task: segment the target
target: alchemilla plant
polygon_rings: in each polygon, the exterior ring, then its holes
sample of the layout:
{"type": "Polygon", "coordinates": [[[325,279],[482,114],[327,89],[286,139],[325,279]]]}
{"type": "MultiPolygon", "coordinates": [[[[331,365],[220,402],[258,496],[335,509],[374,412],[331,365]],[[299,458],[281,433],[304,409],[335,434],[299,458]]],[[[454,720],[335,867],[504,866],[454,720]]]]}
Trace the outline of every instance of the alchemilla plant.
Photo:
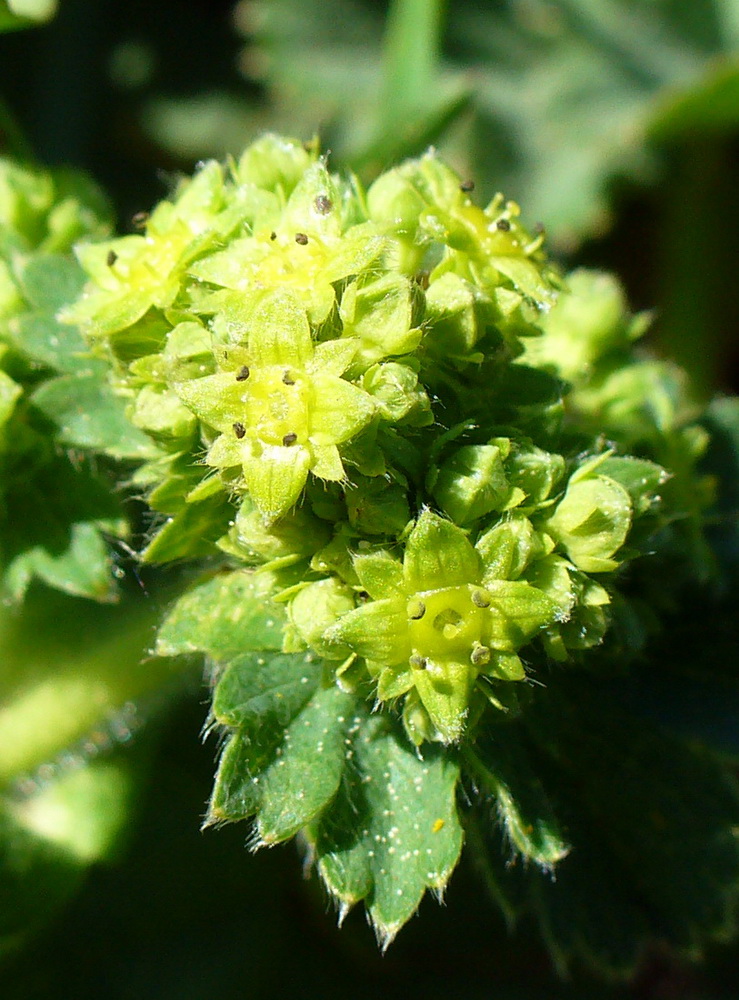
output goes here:
{"type": "Polygon", "coordinates": [[[198,559],[205,570],[172,607],[157,635],[158,654],[205,653],[213,686],[212,724],[224,738],[207,823],[250,820],[254,846],[299,838],[342,914],[361,900],[384,946],[414,913],[427,887],[443,893],[465,840],[507,917],[532,909],[558,961],[578,956],[614,972],[632,968],[646,941],[659,938],[691,953],[732,928],[739,878],[736,789],[716,759],[635,717],[617,694],[619,681],[649,669],[644,652],[688,586],[710,579],[715,567],[704,529],[716,487],[700,466],[709,439],[678,368],[639,352],[648,317],[630,314],[615,278],[586,270],[563,276],[545,255],[542,233],[524,226],[517,205],[499,196],[482,209],[467,183],[430,152],[386,172],[365,191],[355,178],[335,176],[315,146],[267,135],[226,166],[207,162],[142,220],[139,234],[81,241],[75,252],[88,281],[53,320],[84,335],[99,395],[120,417],[119,436],[91,441],[88,447],[127,464],[128,484],[158,514],[140,557],[149,565],[198,559]]]}

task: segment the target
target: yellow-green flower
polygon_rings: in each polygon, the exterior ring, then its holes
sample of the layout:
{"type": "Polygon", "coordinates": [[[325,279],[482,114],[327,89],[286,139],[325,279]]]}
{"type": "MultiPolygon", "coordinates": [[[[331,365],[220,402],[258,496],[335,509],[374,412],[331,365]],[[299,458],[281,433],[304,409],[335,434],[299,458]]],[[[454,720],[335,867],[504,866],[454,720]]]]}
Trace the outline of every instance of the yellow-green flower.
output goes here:
{"type": "Polygon", "coordinates": [[[227,201],[223,170],[218,163],[210,162],[191,181],[182,186],[173,200],[161,202],[146,221],[146,235],[130,235],[102,243],[84,244],[76,249],[81,264],[92,280],[76,304],[62,313],[62,320],[78,325],[90,336],[106,336],[125,329],[135,323],[151,308],[165,309],[171,306],[181,289],[187,268],[197,256],[229,232],[246,212],[246,207],[239,199],[227,201]]]}
{"type": "MultiPolygon", "coordinates": [[[[381,255],[386,243],[374,224],[366,222],[351,226],[343,217],[341,194],[322,162],[316,162],[308,168],[281,212],[266,219],[248,235],[233,241],[224,249],[196,262],[190,270],[191,275],[200,281],[237,293],[233,296],[219,292],[211,299],[213,311],[230,311],[237,317],[268,289],[284,288],[301,301],[313,326],[324,323],[336,301],[334,283],[367,270],[381,255]]],[[[211,308],[208,298],[201,304],[204,310],[211,308]]]]}
{"type": "Polygon", "coordinates": [[[174,389],[187,407],[209,426],[221,432],[210,448],[205,461],[218,469],[241,467],[246,488],[263,517],[272,522],[286,513],[298,499],[310,473],[329,482],[342,480],[345,474],[338,446],[354,437],[374,416],[376,405],[369,394],[341,377],[351,361],[357,345],[346,339],[313,344],[305,310],[292,294],[277,291],[262,299],[253,312],[248,343],[222,349],[221,370],[214,374],[175,383],[174,389]]]}
{"type": "Polygon", "coordinates": [[[367,660],[370,673],[377,678],[379,699],[394,699],[415,689],[442,741],[456,741],[462,734],[475,681],[480,674],[511,681],[521,680],[526,676],[517,651],[557,615],[555,606],[543,593],[526,582],[496,579],[480,549],[474,548],[463,530],[427,509],[422,512],[407,540],[402,564],[385,551],[356,556],[354,566],[362,586],[372,599],[344,616],[326,632],[328,640],[343,644],[367,660]]]}

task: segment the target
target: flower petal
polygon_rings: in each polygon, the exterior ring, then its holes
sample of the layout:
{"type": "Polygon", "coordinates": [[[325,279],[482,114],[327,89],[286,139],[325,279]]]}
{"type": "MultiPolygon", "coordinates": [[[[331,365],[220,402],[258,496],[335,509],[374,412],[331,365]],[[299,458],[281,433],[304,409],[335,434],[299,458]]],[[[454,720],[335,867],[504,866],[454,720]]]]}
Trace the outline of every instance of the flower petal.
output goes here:
{"type": "Polygon", "coordinates": [[[481,574],[481,565],[479,557],[462,529],[425,508],[407,540],[404,564],[404,569],[407,591],[411,593],[420,591],[453,587],[478,582],[481,574]]]}
{"type": "Polygon", "coordinates": [[[394,665],[408,660],[410,653],[407,631],[407,621],[405,611],[405,600],[398,598],[391,598],[367,603],[344,615],[326,634],[330,641],[343,642],[360,655],[387,665],[394,665]]]}
{"type": "Polygon", "coordinates": [[[509,581],[493,580],[486,584],[485,591],[491,600],[490,615],[491,626],[490,645],[495,649],[515,653],[545,625],[553,623],[557,617],[557,607],[543,592],[523,581],[509,581]]]}
{"type": "Polygon", "coordinates": [[[463,732],[473,686],[477,676],[477,670],[469,664],[461,663],[454,660],[427,662],[427,667],[415,671],[415,685],[423,704],[445,743],[451,743],[459,739],[463,732]]]}
{"type": "Polygon", "coordinates": [[[250,354],[255,365],[273,366],[278,365],[304,367],[312,360],[313,348],[307,316],[304,309],[295,296],[285,291],[278,291],[262,298],[255,307],[251,317],[249,340],[250,354]]]}
{"type": "Polygon", "coordinates": [[[354,385],[338,377],[320,372],[313,377],[314,401],[311,410],[311,441],[318,445],[339,444],[351,438],[370,421],[375,411],[374,400],[365,392],[354,385]]]}
{"type": "Polygon", "coordinates": [[[377,696],[382,701],[388,701],[405,694],[414,687],[415,682],[413,669],[406,663],[393,665],[384,669],[379,676],[377,687],[377,696]]]}
{"type": "Polygon", "coordinates": [[[404,583],[401,563],[384,550],[355,556],[353,564],[363,588],[375,599],[379,599],[402,596],[404,583]]]}
{"type": "Polygon", "coordinates": [[[264,517],[271,521],[277,519],[286,513],[298,499],[307,479],[311,459],[309,451],[304,447],[263,446],[260,452],[257,446],[243,462],[244,478],[254,503],[264,517]]]}
{"type": "Polygon", "coordinates": [[[333,445],[319,447],[313,447],[312,452],[313,456],[310,471],[317,477],[325,480],[339,482],[345,478],[345,473],[338,449],[333,445]]]}
{"type": "Polygon", "coordinates": [[[244,419],[248,389],[237,381],[233,372],[220,372],[200,378],[173,383],[174,390],[188,409],[207,424],[223,432],[232,432],[233,424],[244,419]]]}
{"type": "Polygon", "coordinates": [[[325,341],[315,345],[313,360],[308,369],[315,371],[321,371],[325,374],[341,376],[348,367],[357,352],[359,341],[354,338],[345,338],[347,339],[325,341]]]}

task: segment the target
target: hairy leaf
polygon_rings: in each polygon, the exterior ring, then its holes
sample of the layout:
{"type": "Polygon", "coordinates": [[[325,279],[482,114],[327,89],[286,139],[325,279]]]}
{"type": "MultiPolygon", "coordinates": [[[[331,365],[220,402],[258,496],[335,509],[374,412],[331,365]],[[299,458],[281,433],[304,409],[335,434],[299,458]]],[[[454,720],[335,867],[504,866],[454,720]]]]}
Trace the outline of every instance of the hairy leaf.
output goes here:
{"type": "Polygon", "coordinates": [[[232,657],[250,650],[276,650],[280,648],[285,617],[283,606],[272,601],[273,577],[267,573],[258,573],[248,570],[237,570],[227,573],[221,573],[187,590],[169,612],[159,629],[155,648],[158,655],[167,656],[200,651],[217,660],[228,660],[232,657]]]}
{"type": "Polygon", "coordinates": [[[442,892],[457,862],[463,840],[456,809],[455,793],[458,771],[453,759],[433,748],[428,748],[422,759],[387,718],[358,714],[353,724],[344,778],[337,798],[312,826],[309,835],[323,880],[343,911],[363,899],[380,942],[386,947],[416,910],[427,887],[442,892]]]}

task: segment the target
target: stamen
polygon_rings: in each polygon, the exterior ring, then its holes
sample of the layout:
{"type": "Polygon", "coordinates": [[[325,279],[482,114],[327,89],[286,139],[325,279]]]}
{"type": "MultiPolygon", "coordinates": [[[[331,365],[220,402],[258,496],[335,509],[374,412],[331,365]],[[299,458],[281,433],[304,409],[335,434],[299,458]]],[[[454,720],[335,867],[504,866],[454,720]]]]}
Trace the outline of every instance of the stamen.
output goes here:
{"type": "Polygon", "coordinates": [[[409,619],[414,620],[419,620],[424,617],[426,610],[425,604],[419,600],[410,601],[407,607],[407,611],[409,619]]]}
{"type": "Polygon", "coordinates": [[[470,657],[472,664],[476,666],[481,666],[489,663],[491,655],[490,648],[481,644],[475,644],[472,650],[470,657]]]}
{"type": "Polygon", "coordinates": [[[250,369],[247,365],[243,365],[236,376],[236,381],[241,382],[246,381],[249,377],[250,373],[250,369]]]}
{"type": "Polygon", "coordinates": [[[491,603],[489,596],[482,590],[476,590],[472,592],[471,600],[474,605],[479,608],[489,608],[491,603]]]}

